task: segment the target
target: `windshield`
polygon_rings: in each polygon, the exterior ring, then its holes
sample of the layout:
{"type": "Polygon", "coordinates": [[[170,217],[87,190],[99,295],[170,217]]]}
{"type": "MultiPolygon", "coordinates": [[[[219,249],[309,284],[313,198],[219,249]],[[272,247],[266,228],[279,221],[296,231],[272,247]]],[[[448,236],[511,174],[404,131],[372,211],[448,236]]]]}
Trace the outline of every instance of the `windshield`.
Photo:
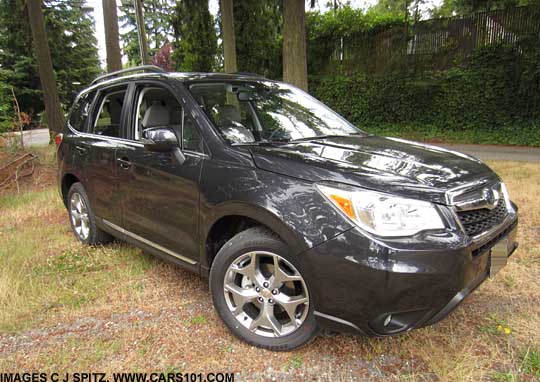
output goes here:
{"type": "Polygon", "coordinates": [[[305,92],[289,85],[269,81],[253,82],[232,81],[230,82],[215,82],[195,83],[190,86],[191,92],[219,132],[226,140],[233,144],[254,144],[262,142],[287,142],[299,140],[322,138],[326,136],[340,136],[364,133],[335,112],[305,92]]]}

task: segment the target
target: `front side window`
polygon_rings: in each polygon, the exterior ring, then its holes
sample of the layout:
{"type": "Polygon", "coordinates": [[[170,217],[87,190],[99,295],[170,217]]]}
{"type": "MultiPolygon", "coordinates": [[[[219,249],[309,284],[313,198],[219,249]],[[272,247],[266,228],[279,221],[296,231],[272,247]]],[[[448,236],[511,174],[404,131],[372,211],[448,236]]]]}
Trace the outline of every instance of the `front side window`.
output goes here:
{"type": "Polygon", "coordinates": [[[140,140],[142,136],[143,131],[150,128],[161,127],[169,127],[175,130],[179,137],[181,133],[182,121],[182,107],[170,91],[166,89],[158,87],[147,86],[139,89],[136,106],[135,131],[134,136],[135,140],[140,140]]]}
{"type": "Polygon", "coordinates": [[[193,95],[221,135],[232,144],[248,144],[267,141],[280,141],[284,142],[333,135],[365,134],[326,106],[308,94],[292,86],[268,81],[250,82],[232,81],[230,82],[216,82],[194,83],[190,86],[190,90],[193,95]]]}
{"type": "Polygon", "coordinates": [[[99,135],[111,137],[122,137],[121,126],[121,116],[127,90],[126,88],[113,90],[107,93],[102,97],[94,124],[92,133],[99,135]]]}
{"type": "Polygon", "coordinates": [[[182,107],[172,93],[167,89],[150,85],[139,89],[136,106],[135,131],[134,136],[136,140],[140,140],[143,135],[143,131],[150,128],[163,127],[167,127],[173,129],[179,139],[182,143],[182,149],[193,151],[202,152],[202,139],[198,129],[194,121],[189,116],[184,115],[182,107]]]}

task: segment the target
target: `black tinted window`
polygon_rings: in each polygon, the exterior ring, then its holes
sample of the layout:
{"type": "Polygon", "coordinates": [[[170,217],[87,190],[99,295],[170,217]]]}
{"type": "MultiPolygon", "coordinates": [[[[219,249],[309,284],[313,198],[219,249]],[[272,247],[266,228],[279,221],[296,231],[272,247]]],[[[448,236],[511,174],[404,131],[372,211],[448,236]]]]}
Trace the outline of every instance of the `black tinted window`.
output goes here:
{"type": "Polygon", "coordinates": [[[121,128],[120,121],[126,93],[126,88],[122,89],[116,89],[104,95],[101,99],[94,123],[93,130],[92,132],[95,134],[112,137],[121,137],[121,128]]]}
{"type": "Polygon", "coordinates": [[[78,99],[74,105],[69,118],[69,123],[72,128],[78,131],[84,131],[87,119],[90,109],[92,103],[96,92],[91,92],[83,95],[78,99]]]}
{"type": "Polygon", "coordinates": [[[200,134],[193,120],[189,117],[185,116],[184,120],[183,131],[183,137],[182,135],[183,143],[183,149],[193,151],[202,152],[202,142],[200,134]]]}

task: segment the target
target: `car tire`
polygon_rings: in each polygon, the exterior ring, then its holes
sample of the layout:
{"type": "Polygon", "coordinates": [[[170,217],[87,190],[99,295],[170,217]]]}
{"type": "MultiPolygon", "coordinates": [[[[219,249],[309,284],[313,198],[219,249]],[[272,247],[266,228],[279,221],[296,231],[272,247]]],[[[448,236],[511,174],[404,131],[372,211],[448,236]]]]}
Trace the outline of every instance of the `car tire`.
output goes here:
{"type": "Polygon", "coordinates": [[[239,338],[254,346],[275,351],[289,351],[305,345],[316,336],[318,329],[313,312],[314,308],[306,279],[302,276],[298,262],[290,253],[288,246],[273,232],[263,227],[253,227],[239,233],[224,244],[217,254],[211,266],[210,275],[210,287],[214,305],[220,317],[229,329],[239,338]]]}
{"type": "Polygon", "coordinates": [[[80,182],[76,182],[69,189],[67,200],[67,205],[70,223],[71,227],[76,238],[81,242],[85,244],[92,245],[104,244],[109,242],[113,239],[110,235],[96,226],[96,220],[91,208],[87,195],[84,188],[80,182]]]}

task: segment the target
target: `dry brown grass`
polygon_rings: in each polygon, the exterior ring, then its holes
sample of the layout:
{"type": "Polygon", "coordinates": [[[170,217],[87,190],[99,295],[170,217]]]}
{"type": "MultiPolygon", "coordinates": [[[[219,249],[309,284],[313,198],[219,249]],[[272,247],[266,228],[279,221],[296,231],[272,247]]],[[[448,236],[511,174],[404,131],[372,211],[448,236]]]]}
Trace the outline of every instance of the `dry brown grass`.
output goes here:
{"type": "Polygon", "coordinates": [[[488,280],[449,317],[439,324],[395,337],[379,339],[340,335],[332,338],[319,337],[307,347],[291,353],[274,353],[253,348],[233,337],[220,321],[213,309],[206,281],[193,274],[143,255],[139,250],[120,244],[99,248],[85,248],[76,243],[69,231],[66,215],[53,187],[0,199],[0,370],[89,371],[129,371],[133,370],[199,372],[233,371],[242,380],[290,380],[453,381],[540,381],[540,165],[506,162],[490,163],[507,183],[511,194],[520,208],[520,247],[507,266],[492,280],[488,280]]]}

